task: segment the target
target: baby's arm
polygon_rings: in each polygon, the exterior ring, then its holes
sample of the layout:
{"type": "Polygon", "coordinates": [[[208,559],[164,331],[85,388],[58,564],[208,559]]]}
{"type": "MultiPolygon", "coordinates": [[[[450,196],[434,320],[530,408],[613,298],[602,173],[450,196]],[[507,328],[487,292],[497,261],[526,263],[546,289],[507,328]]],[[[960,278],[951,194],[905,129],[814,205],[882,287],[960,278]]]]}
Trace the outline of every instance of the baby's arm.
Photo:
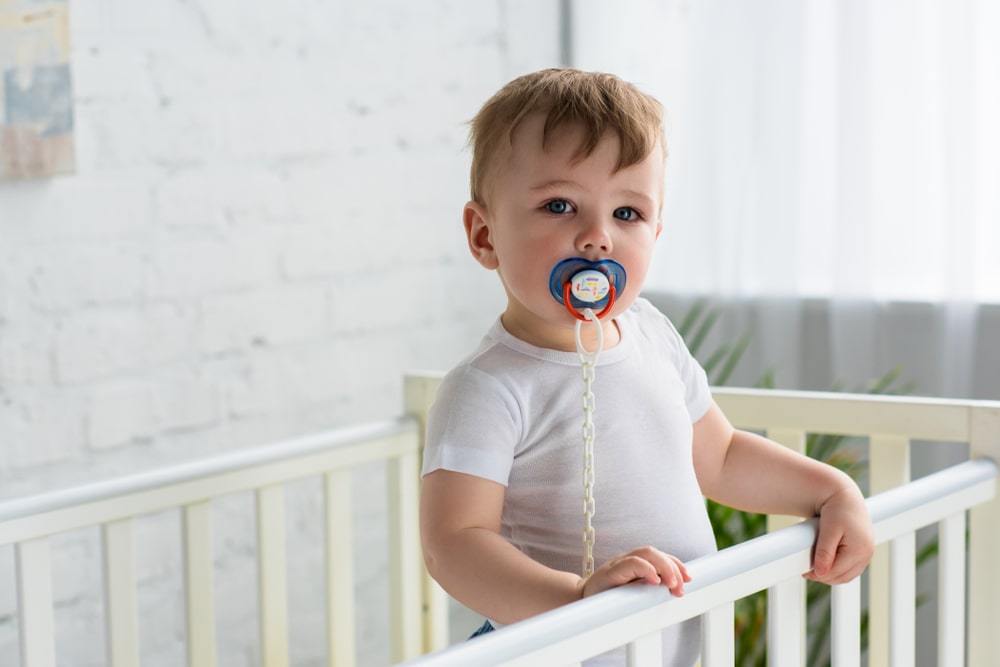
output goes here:
{"type": "Polygon", "coordinates": [[[814,551],[813,570],[806,577],[829,584],[844,583],[859,575],[871,559],[874,549],[872,526],[862,494],[852,479],[836,468],[794,452],[783,446],[760,436],[733,428],[714,402],[708,412],[694,426],[694,461],[697,476],[704,494],[717,502],[746,511],[819,518],[819,529],[814,551]]]}
{"type": "Polygon", "coordinates": [[[588,578],[548,568],[525,555],[499,534],[505,488],[496,482],[457,472],[438,470],[424,476],[420,512],[421,536],[426,566],[431,575],[453,597],[471,609],[503,624],[512,623],[610,588],[637,580],[666,585],[674,595],[682,595],[683,581],[690,581],[681,561],[650,547],[643,547],[617,557],[602,565],[588,578]]]}

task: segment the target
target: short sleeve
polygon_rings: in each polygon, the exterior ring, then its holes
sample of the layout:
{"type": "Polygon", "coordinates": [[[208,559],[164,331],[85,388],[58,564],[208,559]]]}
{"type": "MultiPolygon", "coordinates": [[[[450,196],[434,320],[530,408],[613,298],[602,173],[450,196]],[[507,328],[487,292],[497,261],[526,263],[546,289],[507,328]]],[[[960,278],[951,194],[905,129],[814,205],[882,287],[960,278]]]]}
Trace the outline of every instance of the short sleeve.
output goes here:
{"type": "Polygon", "coordinates": [[[699,420],[708,411],[713,399],[706,373],[700,364],[689,351],[682,337],[667,316],[650,304],[646,304],[648,308],[652,308],[662,320],[667,329],[666,333],[673,356],[673,363],[685,388],[685,404],[693,423],[699,420]]]}
{"type": "Polygon", "coordinates": [[[423,476],[438,469],[460,472],[495,481],[506,486],[508,482],[516,444],[521,436],[521,412],[511,391],[489,374],[467,364],[455,369],[444,378],[427,418],[427,433],[422,471],[423,476]]]}

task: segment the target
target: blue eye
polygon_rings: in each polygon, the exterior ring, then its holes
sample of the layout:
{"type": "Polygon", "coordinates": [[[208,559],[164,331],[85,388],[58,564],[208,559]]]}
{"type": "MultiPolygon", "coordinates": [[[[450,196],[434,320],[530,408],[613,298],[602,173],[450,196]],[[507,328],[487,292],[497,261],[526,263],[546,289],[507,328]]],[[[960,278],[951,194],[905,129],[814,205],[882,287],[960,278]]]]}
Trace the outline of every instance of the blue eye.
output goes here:
{"type": "Polygon", "coordinates": [[[640,217],[639,213],[632,207],[619,207],[613,211],[613,217],[619,220],[626,221],[634,221],[639,219],[640,217]]]}
{"type": "Polygon", "coordinates": [[[572,208],[568,201],[560,199],[556,199],[546,203],[544,206],[547,211],[554,214],[562,214],[570,212],[572,208]]]}

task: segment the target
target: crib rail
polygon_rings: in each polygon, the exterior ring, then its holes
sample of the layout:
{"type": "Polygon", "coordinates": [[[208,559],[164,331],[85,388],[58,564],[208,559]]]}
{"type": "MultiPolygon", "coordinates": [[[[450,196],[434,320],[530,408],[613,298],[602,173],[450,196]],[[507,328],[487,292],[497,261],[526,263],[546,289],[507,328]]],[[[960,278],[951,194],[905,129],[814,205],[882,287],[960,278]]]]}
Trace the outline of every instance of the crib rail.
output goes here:
{"type": "Polygon", "coordinates": [[[178,507],[183,513],[185,588],[187,600],[188,665],[198,667],[216,665],[210,499],[252,490],[256,497],[261,656],[264,667],[288,665],[285,532],[283,484],[319,475],[324,478],[329,652],[332,664],[354,665],[354,580],[351,545],[351,468],[371,462],[388,461],[392,609],[394,613],[394,659],[399,660],[422,653],[421,582],[416,507],[419,466],[419,421],[413,418],[403,418],[345,428],[93,484],[0,503],[0,545],[15,544],[22,665],[26,667],[55,666],[50,536],[82,527],[101,526],[103,540],[108,664],[117,667],[139,666],[133,520],[138,516],[178,507]]]}
{"type": "MultiPolygon", "coordinates": [[[[807,433],[824,433],[867,437],[869,444],[869,493],[876,494],[911,482],[911,446],[914,441],[933,441],[937,447],[967,448],[970,460],[985,457],[1000,462],[1000,406],[999,402],[812,392],[717,388],[713,395],[733,423],[739,427],[764,430],[770,438],[804,453],[807,433]]],[[[973,507],[968,520],[969,537],[968,660],[968,665],[989,665],[1000,651],[1000,642],[994,630],[995,619],[1000,618],[1000,575],[995,568],[1000,559],[1000,499],[996,498],[973,507]]],[[[913,624],[913,606],[891,618],[889,609],[892,583],[891,571],[896,562],[909,557],[901,546],[880,545],[869,569],[869,665],[912,665],[913,643],[898,644],[909,652],[903,655],[890,653],[890,637],[913,624]]],[[[957,654],[939,655],[938,665],[964,665],[957,654]]],[[[939,617],[940,628],[965,617],[939,617]]],[[[771,526],[788,525],[788,519],[772,517],[771,526]]],[[[953,595],[965,587],[956,587],[941,594],[953,595]]],[[[960,555],[941,553],[942,558],[956,558],[960,555]]]]}
{"type": "MultiPolygon", "coordinates": [[[[969,459],[1000,461],[1000,402],[838,393],[713,388],[714,397],[735,427],[764,431],[772,439],[803,453],[809,433],[864,437],[869,445],[869,493],[874,495],[911,483],[910,450],[914,441],[933,441],[936,446],[964,449],[969,459]]],[[[1000,530],[1000,497],[971,503],[967,525],[963,510],[940,521],[940,562],[939,611],[939,636],[937,665],[990,665],[1000,651],[1000,637],[993,627],[1000,614],[1000,530]],[[967,527],[968,550],[963,542],[967,527]],[[955,640],[967,633],[967,641],[955,640]]],[[[882,538],[868,573],[869,665],[914,665],[914,536],[911,532],[882,538]]],[[[769,590],[768,621],[773,664],[803,664],[805,639],[805,582],[798,576],[778,582],[769,590]]],[[[743,595],[735,595],[704,614],[703,625],[709,638],[702,653],[707,665],[732,664],[733,600],[743,595]]],[[[849,638],[859,634],[855,604],[838,603],[833,619],[835,635],[849,638]]],[[[407,379],[432,397],[441,375],[426,374],[407,379]]],[[[650,635],[633,643],[629,650],[634,659],[658,650],[650,635]]],[[[568,654],[557,648],[549,656],[557,659],[528,660],[516,664],[569,664],[568,654]]],[[[566,609],[556,611],[554,624],[576,627],[578,619],[566,609]]],[[[857,664],[848,656],[860,654],[857,641],[846,655],[843,647],[852,643],[839,641],[840,664],[857,664]]],[[[610,647],[626,643],[577,638],[567,642],[577,649],[599,641],[610,647]]],[[[550,630],[532,631],[534,623],[526,624],[525,637],[543,643],[550,630]]],[[[773,531],[797,522],[789,517],[768,517],[773,531]]],[[[505,641],[490,642],[494,649],[521,641],[522,635],[503,634],[505,641]]],[[[835,587],[834,599],[857,597],[851,587],[835,587]]],[[[806,551],[772,566],[787,575],[787,566],[806,551]]],[[[683,603],[674,600],[672,613],[690,603],[690,592],[683,603]]],[[[799,527],[796,534],[808,544],[810,539],[799,527]]],[[[974,463],[973,468],[991,463],[974,463]]]]}
{"type": "MultiPolygon", "coordinates": [[[[212,499],[249,491],[255,498],[261,663],[265,667],[289,665],[288,610],[285,541],[285,485],[300,479],[322,478],[329,664],[350,667],[355,664],[355,565],[352,560],[351,469],[380,460],[387,468],[390,600],[393,662],[408,660],[448,645],[447,597],[422,569],[416,522],[420,451],[424,417],[442,377],[439,372],[408,375],[404,384],[407,417],[342,429],[88,485],[0,503],[0,546],[14,544],[22,667],[55,666],[52,536],[83,527],[99,526],[103,542],[108,665],[139,666],[135,526],[139,517],[170,508],[181,512],[188,665],[214,667],[216,659],[212,499]]],[[[913,664],[913,526],[939,523],[941,573],[938,665],[988,665],[1000,651],[1000,638],[992,626],[1000,615],[1000,500],[992,496],[996,471],[989,459],[1000,462],[1000,403],[793,392],[717,389],[714,396],[737,427],[760,429],[787,446],[803,451],[808,433],[860,435],[870,443],[871,510],[878,521],[879,552],[869,571],[870,664],[913,664]],[[910,484],[910,445],[915,440],[939,441],[941,447],[966,446],[972,461],[910,484]]],[[[536,652],[522,664],[566,664],[615,645],[628,644],[633,665],[656,663],[658,627],[703,613],[705,665],[731,664],[734,598],[768,587],[773,664],[800,664],[804,638],[804,582],[795,574],[807,569],[813,526],[807,522],[691,564],[695,579],[684,598],[673,601],[660,590],[632,586],[575,604],[429,658],[442,664],[502,664],[517,651],[536,652]]],[[[834,646],[839,664],[856,664],[859,605],[857,584],[835,588],[834,646]]],[[[791,521],[774,517],[775,529],[791,521]]]]}
{"type": "MultiPolygon", "coordinates": [[[[816,520],[810,520],[687,563],[693,581],[686,585],[684,598],[674,598],[662,587],[633,584],[598,595],[448,649],[405,663],[409,667],[479,667],[572,665],[619,646],[626,646],[629,667],[658,667],[661,663],[660,629],[703,614],[703,667],[733,665],[732,601],[761,590],[769,590],[771,601],[799,588],[800,575],[810,569],[810,550],[816,534],[816,520]]],[[[993,498],[997,468],[991,460],[982,459],[963,463],[867,500],[878,543],[889,543],[896,554],[892,578],[892,611],[905,617],[914,600],[911,582],[914,576],[912,541],[915,530],[940,521],[942,553],[963,554],[965,510],[993,498]]],[[[832,659],[835,666],[860,665],[860,584],[857,580],[834,588],[833,604],[832,659]]],[[[942,595],[941,614],[960,621],[949,625],[942,634],[945,655],[960,659],[937,664],[961,665],[964,642],[964,595],[942,595]]],[[[802,665],[801,647],[793,633],[774,633],[769,639],[769,665],[802,665]]],[[[913,640],[912,628],[900,624],[891,635],[892,665],[914,664],[908,646],[913,640]]],[[[942,560],[942,588],[964,589],[964,557],[942,560]]],[[[801,624],[799,604],[785,604],[777,621],[778,629],[801,624]]]]}

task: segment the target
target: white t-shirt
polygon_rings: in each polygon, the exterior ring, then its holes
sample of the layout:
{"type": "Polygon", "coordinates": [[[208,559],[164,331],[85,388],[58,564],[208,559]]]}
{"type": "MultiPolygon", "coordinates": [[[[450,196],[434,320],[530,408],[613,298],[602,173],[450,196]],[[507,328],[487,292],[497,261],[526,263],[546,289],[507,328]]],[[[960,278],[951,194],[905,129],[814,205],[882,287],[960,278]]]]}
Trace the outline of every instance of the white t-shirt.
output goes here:
{"type": "MultiPolygon", "coordinates": [[[[498,319],[476,351],[446,376],[428,416],[423,475],[440,468],[478,476],[506,485],[502,519],[502,535],[529,557],[554,569],[580,574],[582,565],[583,491],[583,381],[578,354],[535,347],[508,334],[498,319]]],[[[595,370],[594,515],[596,566],[634,548],[650,544],[685,561],[716,551],[715,540],[692,462],[692,424],[705,414],[712,401],[706,375],[668,319],[644,299],[639,299],[616,320],[622,336],[618,345],[601,353],[595,370]]],[[[664,666],[689,667],[697,661],[701,634],[696,618],[664,632],[664,666]]],[[[624,665],[623,656],[609,656],[586,664],[624,665]]]]}

